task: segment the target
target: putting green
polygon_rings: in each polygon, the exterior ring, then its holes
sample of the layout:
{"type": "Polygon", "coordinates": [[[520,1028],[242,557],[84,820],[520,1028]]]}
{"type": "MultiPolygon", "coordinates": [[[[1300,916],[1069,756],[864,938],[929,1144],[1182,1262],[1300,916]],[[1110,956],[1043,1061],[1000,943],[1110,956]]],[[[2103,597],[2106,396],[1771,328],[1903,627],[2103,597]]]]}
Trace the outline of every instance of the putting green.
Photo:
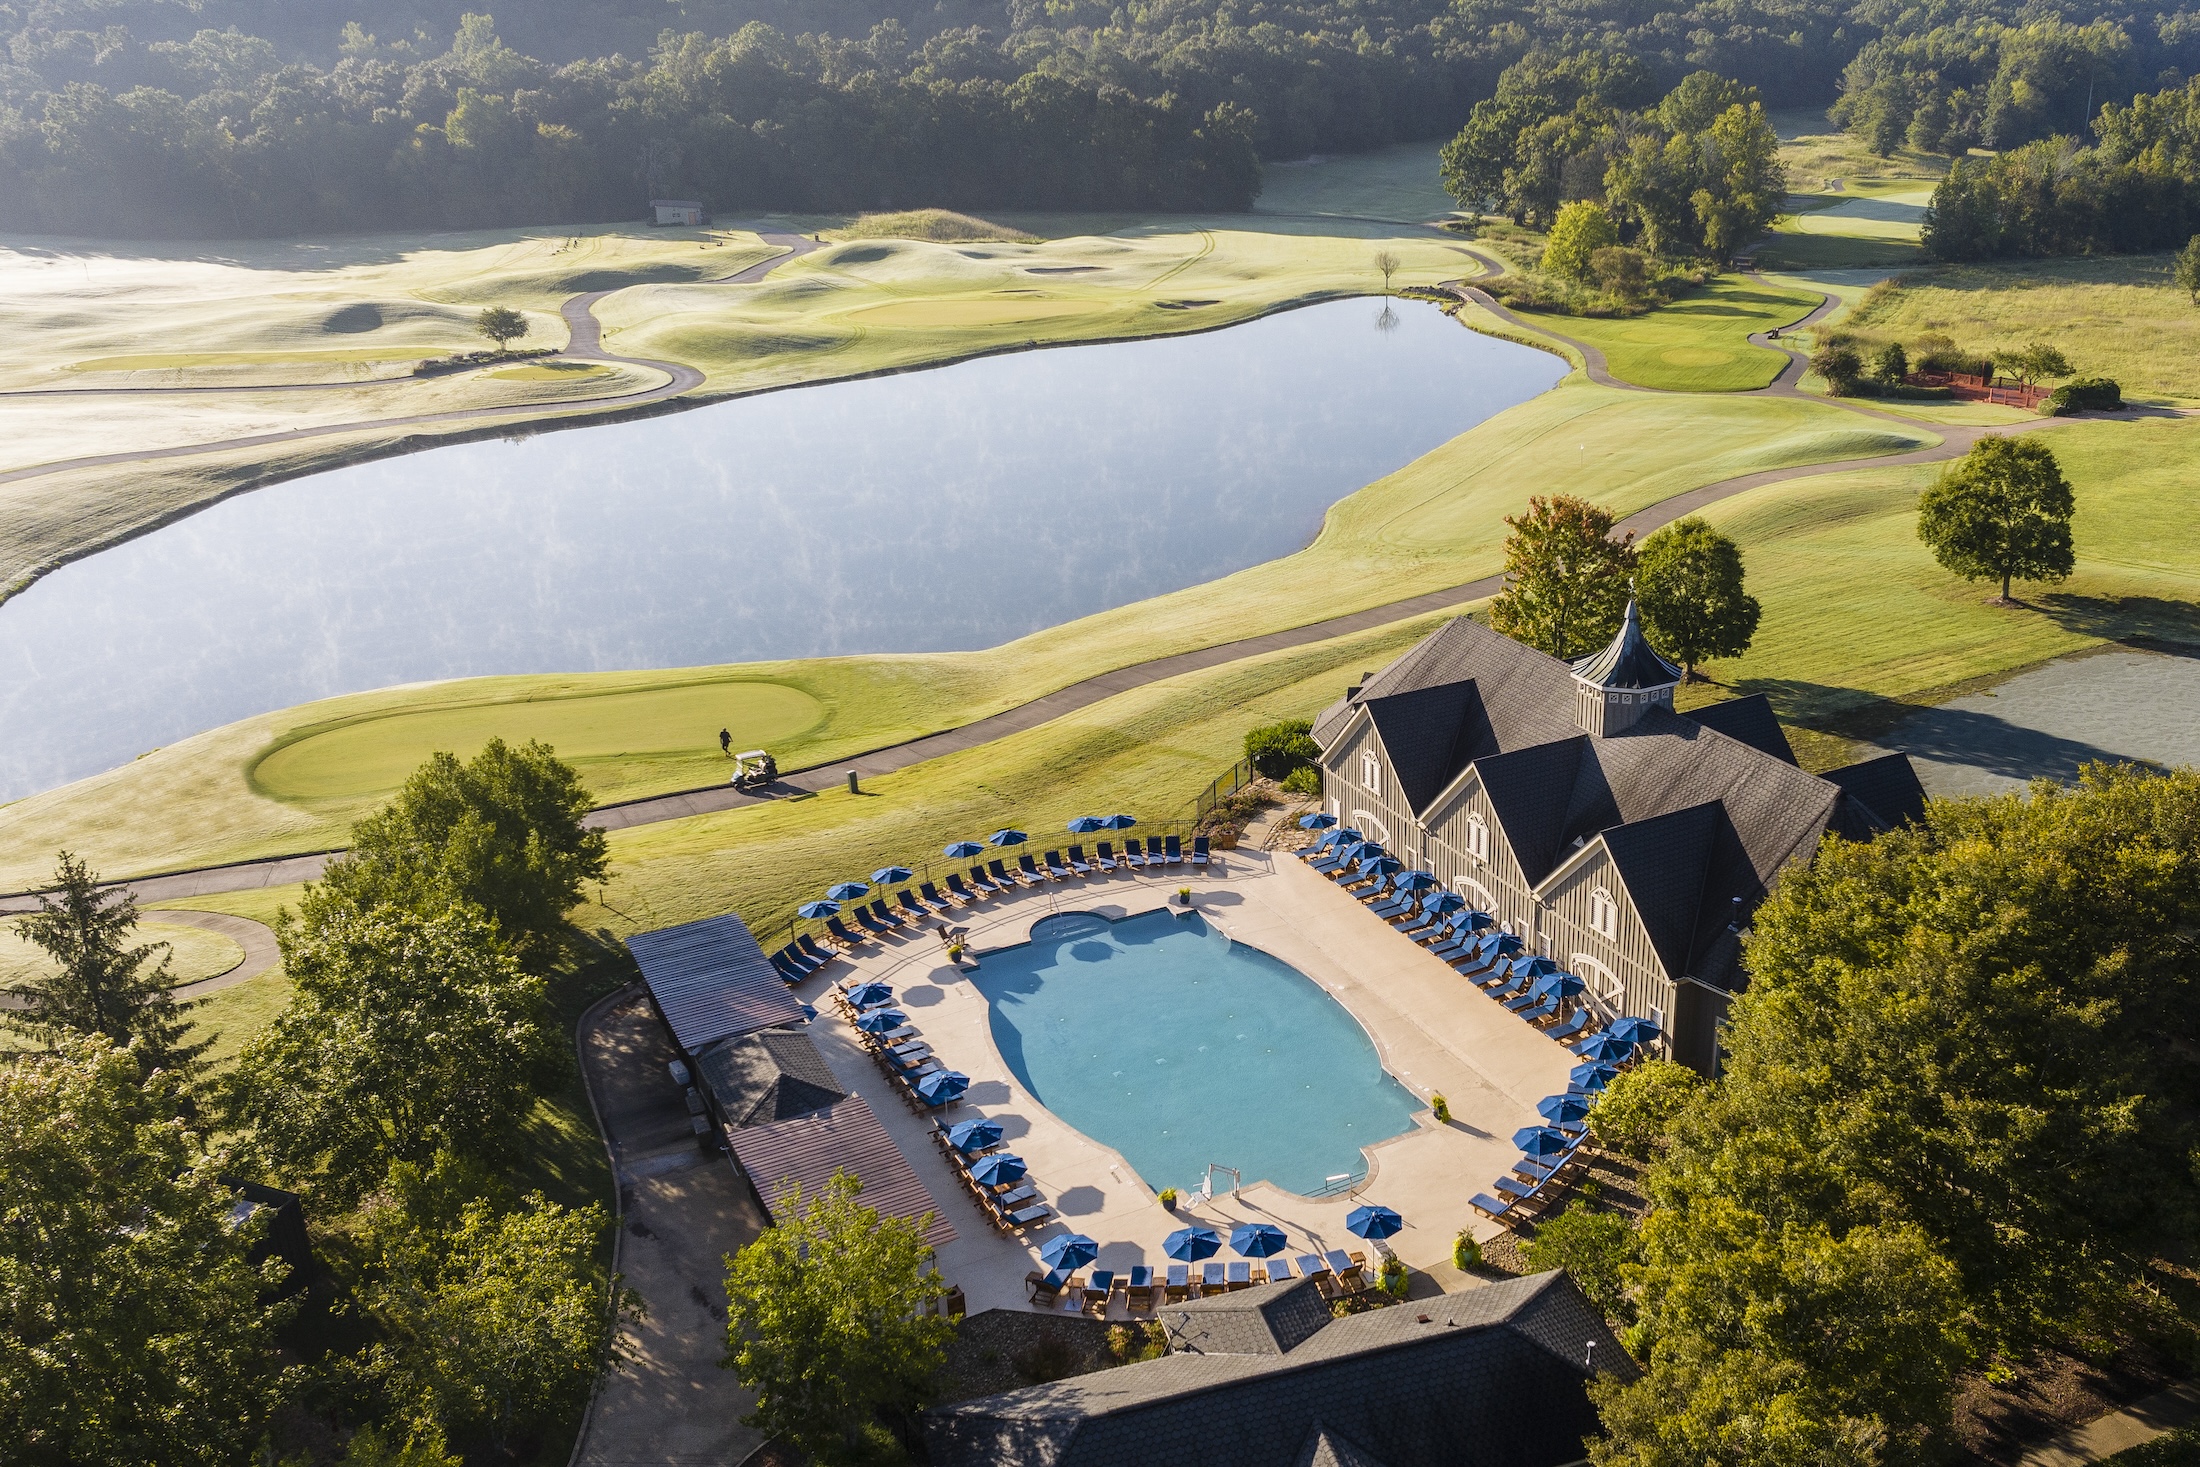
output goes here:
{"type": "Polygon", "coordinates": [[[278,745],[255,761],[248,777],[259,792],[281,800],[349,799],[393,789],[430,754],[445,749],[468,759],[494,736],[515,744],[538,738],[585,772],[590,761],[635,756],[715,756],[718,730],[729,730],[736,751],[773,746],[816,726],[828,711],[820,701],[797,688],[770,682],[730,681],[626,693],[490,702],[386,716],[369,716],[314,730],[278,745]]]}
{"type": "Polygon", "coordinates": [[[869,325],[926,328],[986,326],[1078,316],[1108,309],[1108,302],[1088,300],[1027,299],[1023,300],[916,300],[889,302],[847,313],[846,319],[869,325]]]}
{"type": "Polygon", "coordinates": [[[1660,360],[1676,366],[1694,367],[1723,366],[1738,360],[1735,352],[1720,349],[1683,347],[1666,350],[1660,353],[1660,360]]]}
{"type": "MultiPolygon", "coordinates": [[[[171,969],[179,983],[200,981],[230,971],[244,960],[244,950],[232,939],[201,928],[157,923],[158,913],[147,912],[133,936],[136,943],[169,943],[171,969]]],[[[0,984],[13,985],[45,978],[57,970],[45,953],[21,937],[19,922],[0,923],[0,984]]]]}

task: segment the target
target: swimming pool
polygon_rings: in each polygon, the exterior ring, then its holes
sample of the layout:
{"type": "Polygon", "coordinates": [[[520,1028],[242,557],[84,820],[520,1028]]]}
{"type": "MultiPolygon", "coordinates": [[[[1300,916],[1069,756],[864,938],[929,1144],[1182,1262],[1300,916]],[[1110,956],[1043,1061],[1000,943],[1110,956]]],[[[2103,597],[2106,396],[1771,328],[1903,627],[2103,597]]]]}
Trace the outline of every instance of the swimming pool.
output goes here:
{"type": "Polygon", "coordinates": [[[1356,1019],[1314,982],[1267,953],[1233,941],[1198,916],[1162,910],[1118,921],[1079,912],[1042,918],[1026,944],[986,954],[973,979],[988,1001],[992,1038],[1021,1085],[1064,1121],[1121,1153],[1152,1188],[1195,1189],[1209,1162],[1238,1169],[1246,1185],[1263,1178],[1296,1193],[1314,1193],[1333,1177],[1365,1175],[1362,1147],[1409,1130],[1420,1102],[1382,1068],[1373,1044],[1356,1019]]]}

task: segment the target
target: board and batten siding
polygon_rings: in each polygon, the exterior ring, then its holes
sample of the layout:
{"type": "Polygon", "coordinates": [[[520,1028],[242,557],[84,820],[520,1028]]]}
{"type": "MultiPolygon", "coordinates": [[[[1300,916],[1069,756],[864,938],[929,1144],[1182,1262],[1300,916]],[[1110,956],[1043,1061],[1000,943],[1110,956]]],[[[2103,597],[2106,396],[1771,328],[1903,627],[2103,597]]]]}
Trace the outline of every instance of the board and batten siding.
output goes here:
{"type": "Polygon", "coordinates": [[[1362,717],[1357,727],[1322,759],[1324,793],[1332,811],[1343,824],[1356,828],[1411,865],[1419,853],[1420,828],[1398,791],[1396,778],[1371,722],[1362,717]],[[1373,753],[1378,776],[1372,789],[1364,778],[1363,757],[1367,753],[1373,753]]]}
{"type": "Polygon", "coordinates": [[[1547,951],[1556,962],[1590,980],[1597,998],[1610,1012],[1638,1014],[1661,1020],[1673,1012],[1674,984],[1650,940],[1627,889],[1599,839],[1561,868],[1543,891],[1547,951]],[[1596,930],[1591,920],[1599,893],[1614,906],[1611,938],[1596,930]],[[1620,991],[1615,997],[1600,980],[1615,980],[1620,991]]]}
{"type": "MultiPolygon", "coordinates": [[[[1483,789],[1479,771],[1471,767],[1466,776],[1429,811],[1432,844],[1441,852],[1447,868],[1436,872],[1441,878],[1456,875],[1482,887],[1492,898],[1484,908],[1507,930],[1532,943],[1536,933],[1536,902],[1483,789]],[[1474,856],[1472,828],[1478,820],[1487,833],[1487,858],[1474,856]]],[[[1467,889],[1454,883],[1455,890],[1467,889]]]]}

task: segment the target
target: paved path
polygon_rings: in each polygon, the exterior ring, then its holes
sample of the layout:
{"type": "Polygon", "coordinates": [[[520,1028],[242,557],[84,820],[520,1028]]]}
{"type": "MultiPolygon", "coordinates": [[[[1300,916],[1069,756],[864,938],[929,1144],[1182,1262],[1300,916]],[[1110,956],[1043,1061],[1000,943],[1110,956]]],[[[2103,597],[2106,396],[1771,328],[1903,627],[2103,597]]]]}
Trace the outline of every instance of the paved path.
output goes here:
{"type": "MultiPolygon", "coordinates": [[[[270,969],[281,960],[274,932],[263,923],[231,914],[177,909],[154,909],[140,912],[141,927],[167,925],[197,928],[217,933],[237,943],[244,953],[239,963],[223,973],[174,987],[175,996],[189,1002],[238,985],[270,969]]],[[[26,899],[20,903],[10,903],[0,910],[10,913],[35,909],[35,902],[26,899]]],[[[0,1006],[21,1006],[0,998],[0,1006]]]]}
{"type": "Polygon", "coordinates": [[[2200,1419],[2200,1382],[2184,1382],[2169,1388],[2130,1407],[2065,1430],[2023,1456],[2018,1467],[2072,1467],[2100,1461],[2200,1419]]]}
{"type": "MultiPolygon", "coordinates": [[[[667,374],[663,384],[604,396],[401,415],[271,432],[192,445],[83,456],[0,473],[0,485],[82,469],[210,455],[248,448],[356,433],[438,424],[560,414],[603,408],[630,409],[681,396],[704,382],[703,373],[685,364],[616,355],[602,348],[600,324],[591,313],[594,305],[612,291],[594,291],[570,298],[560,310],[572,334],[563,358],[639,367],[667,374]]],[[[710,284],[739,284],[757,281],[778,265],[821,247],[807,236],[775,232],[759,232],[766,243],[782,247],[786,252],[710,284]]],[[[174,389],[143,388],[123,392],[160,392],[174,389]]]]}

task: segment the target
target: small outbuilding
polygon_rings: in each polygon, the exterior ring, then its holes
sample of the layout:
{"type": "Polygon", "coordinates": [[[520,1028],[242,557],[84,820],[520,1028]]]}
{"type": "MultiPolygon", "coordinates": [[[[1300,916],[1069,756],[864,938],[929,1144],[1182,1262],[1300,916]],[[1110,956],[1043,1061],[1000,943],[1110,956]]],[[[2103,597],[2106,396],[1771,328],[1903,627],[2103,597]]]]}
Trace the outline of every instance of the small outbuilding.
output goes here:
{"type": "Polygon", "coordinates": [[[708,222],[708,215],[699,201],[685,200],[651,200],[651,207],[654,212],[655,223],[660,226],[699,226],[708,222]]]}

